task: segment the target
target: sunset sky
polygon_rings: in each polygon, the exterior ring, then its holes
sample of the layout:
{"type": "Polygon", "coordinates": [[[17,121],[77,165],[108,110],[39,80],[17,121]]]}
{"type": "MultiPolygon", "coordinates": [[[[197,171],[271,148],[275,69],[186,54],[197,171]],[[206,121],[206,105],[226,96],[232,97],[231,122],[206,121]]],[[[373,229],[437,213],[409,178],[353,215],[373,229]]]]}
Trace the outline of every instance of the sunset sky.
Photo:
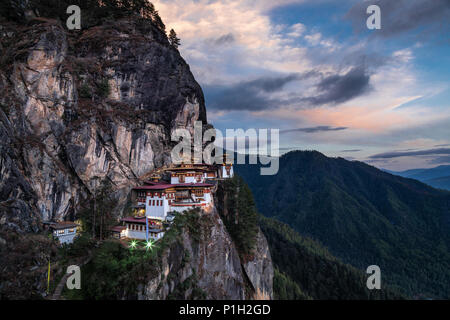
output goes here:
{"type": "Polygon", "coordinates": [[[235,128],[280,128],[280,153],[295,149],[315,149],[329,156],[341,156],[351,160],[361,160],[381,168],[400,170],[450,164],[450,2],[446,0],[392,0],[372,1],[282,0],[278,1],[260,0],[155,0],[154,4],[159,11],[168,29],[174,28],[181,39],[180,51],[204,90],[209,121],[218,129],[235,128]],[[368,30],[366,26],[366,9],[372,3],[381,7],[381,30],[368,30]]]}

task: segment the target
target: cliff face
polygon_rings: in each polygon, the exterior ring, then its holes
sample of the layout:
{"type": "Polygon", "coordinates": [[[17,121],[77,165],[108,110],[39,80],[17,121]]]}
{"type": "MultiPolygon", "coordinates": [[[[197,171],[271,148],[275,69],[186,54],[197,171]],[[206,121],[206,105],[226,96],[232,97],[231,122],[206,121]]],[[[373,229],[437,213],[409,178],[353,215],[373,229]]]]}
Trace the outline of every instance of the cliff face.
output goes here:
{"type": "Polygon", "coordinates": [[[238,253],[217,212],[214,209],[211,213],[203,215],[194,229],[184,228],[180,234],[177,241],[170,245],[163,255],[160,274],[144,286],[140,299],[165,299],[170,296],[179,299],[204,298],[209,299],[245,299],[245,285],[238,253]]]}
{"type": "Polygon", "coordinates": [[[238,252],[217,211],[214,208],[211,212],[202,214],[190,229],[187,225],[179,234],[178,239],[171,244],[163,254],[159,275],[141,286],[139,295],[139,299],[165,299],[169,298],[182,299],[231,299],[235,300],[248,299],[273,299],[272,288],[273,268],[265,237],[260,231],[252,260],[245,263],[240,259],[238,252]]]}
{"type": "Polygon", "coordinates": [[[274,272],[271,255],[267,241],[260,229],[258,232],[253,257],[244,263],[242,265],[243,269],[251,284],[252,289],[251,296],[253,299],[260,300],[268,300],[273,299],[273,280],[274,272]]]}
{"type": "Polygon", "coordinates": [[[0,26],[2,55],[0,69],[0,210],[4,225],[17,230],[37,231],[39,219],[61,219],[74,214],[80,201],[93,191],[96,180],[110,180],[115,187],[117,195],[122,204],[139,176],[154,168],[170,162],[170,132],[177,127],[192,129],[195,120],[207,121],[202,91],[178,51],[170,46],[165,35],[150,23],[125,19],[79,31],[67,31],[56,20],[40,19],[22,25],[1,21],[0,26]]]}
{"type": "MultiPolygon", "coordinates": [[[[123,208],[131,188],[139,183],[139,177],[155,168],[171,163],[170,152],[175,142],[170,141],[171,132],[178,127],[192,130],[195,121],[207,122],[203,92],[178,51],[169,44],[164,33],[149,22],[138,20],[124,19],[69,33],[57,20],[39,18],[22,25],[0,20],[0,192],[0,235],[39,231],[40,221],[51,219],[74,219],[81,202],[89,198],[103,179],[112,182],[119,205],[117,213],[123,208]]],[[[210,213],[204,215],[193,228],[185,228],[163,254],[159,275],[139,287],[138,296],[142,299],[191,298],[225,299],[271,298],[273,271],[266,241],[261,232],[258,237],[256,251],[251,261],[243,263],[218,213],[213,207],[210,213]]],[[[22,292],[35,293],[36,288],[26,287],[17,277],[9,288],[22,288],[22,292]]],[[[15,248],[9,239],[1,238],[0,249],[15,248]]],[[[30,260],[31,265],[37,262],[24,256],[32,247],[31,243],[16,260],[30,260]]],[[[8,265],[10,272],[25,272],[21,267],[8,265]]],[[[40,262],[32,268],[44,269],[46,265],[40,262]]],[[[28,297],[25,293],[17,297],[28,297]]]]}

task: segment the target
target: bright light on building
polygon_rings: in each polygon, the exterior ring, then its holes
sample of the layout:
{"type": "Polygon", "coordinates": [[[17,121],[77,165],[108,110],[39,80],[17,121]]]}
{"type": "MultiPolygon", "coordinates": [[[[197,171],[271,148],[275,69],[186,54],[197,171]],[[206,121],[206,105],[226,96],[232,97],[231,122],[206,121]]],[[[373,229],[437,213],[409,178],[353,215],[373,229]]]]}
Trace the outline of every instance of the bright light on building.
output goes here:
{"type": "Polygon", "coordinates": [[[150,249],[152,249],[153,245],[153,243],[150,239],[149,241],[147,241],[145,246],[147,251],[150,249]]]}

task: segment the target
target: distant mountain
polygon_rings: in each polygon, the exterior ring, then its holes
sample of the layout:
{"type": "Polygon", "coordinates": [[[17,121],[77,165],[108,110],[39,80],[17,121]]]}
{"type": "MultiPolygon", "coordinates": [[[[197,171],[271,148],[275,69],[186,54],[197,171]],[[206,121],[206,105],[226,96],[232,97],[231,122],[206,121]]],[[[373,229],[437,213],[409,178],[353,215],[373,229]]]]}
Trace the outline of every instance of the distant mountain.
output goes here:
{"type": "Polygon", "coordinates": [[[445,176],[447,177],[442,177],[428,180],[424,181],[426,183],[436,188],[450,190],[450,176],[445,176]]]}
{"type": "Polygon", "coordinates": [[[419,169],[413,169],[402,171],[394,171],[386,169],[381,169],[381,170],[392,174],[397,175],[404,177],[408,177],[415,174],[420,173],[428,169],[421,168],[419,169]]]}
{"type": "Polygon", "coordinates": [[[309,236],[325,245],[334,256],[362,270],[373,264],[380,266],[384,280],[407,294],[415,297],[448,298],[450,294],[450,192],[435,189],[415,180],[407,179],[387,173],[361,162],[351,162],[341,158],[329,158],[318,152],[312,151],[294,151],[280,157],[280,170],[276,176],[260,176],[259,165],[236,165],[235,171],[246,180],[253,192],[258,209],[264,215],[286,223],[303,236],[309,236]]]}
{"type": "Polygon", "coordinates": [[[438,188],[450,190],[450,165],[443,165],[434,168],[422,169],[414,169],[403,171],[398,172],[385,170],[387,172],[404,177],[418,180],[436,188],[438,188]]]}

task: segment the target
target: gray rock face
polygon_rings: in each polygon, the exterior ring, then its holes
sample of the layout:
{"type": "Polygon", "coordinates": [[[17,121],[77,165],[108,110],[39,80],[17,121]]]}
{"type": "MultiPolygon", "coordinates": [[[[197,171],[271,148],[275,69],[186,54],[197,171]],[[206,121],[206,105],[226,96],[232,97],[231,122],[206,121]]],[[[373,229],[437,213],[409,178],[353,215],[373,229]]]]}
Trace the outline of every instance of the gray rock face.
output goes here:
{"type": "MultiPolygon", "coordinates": [[[[170,163],[170,152],[175,143],[170,141],[171,132],[177,128],[186,128],[192,132],[195,121],[207,122],[203,93],[177,50],[170,46],[165,35],[150,24],[125,20],[117,21],[77,32],[68,32],[56,21],[41,18],[27,25],[16,25],[11,22],[0,23],[0,152],[0,229],[20,232],[37,232],[41,221],[49,219],[73,219],[76,215],[80,202],[89,197],[94,188],[95,178],[112,181],[119,202],[118,213],[124,205],[131,188],[139,183],[139,177],[156,167],[170,163]]],[[[143,299],[164,299],[172,295],[186,298],[201,294],[206,299],[245,299],[249,280],[254,292],[253,298],[272,298],[272,270],[267,244],[261,234],[258,239],[258,248],[253,260],[242,265],[238,253],[217,212],[213,210],[202,219],[202,237],[198,242],[189,231],[182,233],[180,242],[170,247],[163,257],[159,276],[142,285],[139,295],[143,299]],[[189,281],[195,281],[195,289],[181,290],[189,281]]]]}
{"type": "Polygon", "coordinates": [[[185,230],[181,235],[182,241],[170,247],[163,256],[161,270],[159,276],[151,280],[146,284],[140,297],[142,299],[165,299],[170,295],[178,294],[175,298],[192,299],[192,287],[197,287],[205,294],[204,299],[231,299],[240,300],[245,298],[245,285],[238,253],[217,212],[214,210],[210,213],[202,216],[202,229],[200,239],[194,240],[193,236],[185,230]],[[193,283],[185,286],[189,289],[180,291],[179,288],[194,275],[193,283]]]}
{"type": "Polygon", "coordinates": [[[273,299],[273,267],[267,241],[261,231],[258,234],[256,247],[252,259],[244,263],[241,260],[233,242],[216,210],[213,208],[212,212],[201,216],[202,221],[200,226],[201,236],[195,236],[185,229],[181,235],[181,240],[168,248],[162,258],[162,263],[159,275],[141,286],[139,299],[148,300],[158,300],[170,297],[178,299],[202,299],[239,300],[243,299],[266,300],[273,299]],[[203,293],[203,296],[199,296],[194,293],[196,289],[203,293]]]}
{"type": "Polygon", "coordinates": [[[177,127],[192,129],[195,120],[207,121],[203,93],[178,51],[169,45],[165,35],[149,23],[122,20],[76,32],[68,32],[57,21],[42,19],[30,25],[16,25],[5,21],[1,26],[1,38],[2,58],[0,68],[0,214],[7,216],[16,227],[28,231],[36,230],[39,219],[63,219],[76,213],[78,204],[94,190],[93,178],[108,179],[114,184],[118,199],[123,203],[130,189],[144,173],[170,162],[170,151],[173,145],[169,135],[177,127]]]}
{"type": "Polygon", "coordinates": [[[261,230],[259,230],[256,243],[255,253],[252,259],[242,264],[244,270],[253,287],[254,291],[253,298],[257,300],[269,300],[273,299],[273,279],[274,271],[268,244],[266,239],[261,230]]]}

